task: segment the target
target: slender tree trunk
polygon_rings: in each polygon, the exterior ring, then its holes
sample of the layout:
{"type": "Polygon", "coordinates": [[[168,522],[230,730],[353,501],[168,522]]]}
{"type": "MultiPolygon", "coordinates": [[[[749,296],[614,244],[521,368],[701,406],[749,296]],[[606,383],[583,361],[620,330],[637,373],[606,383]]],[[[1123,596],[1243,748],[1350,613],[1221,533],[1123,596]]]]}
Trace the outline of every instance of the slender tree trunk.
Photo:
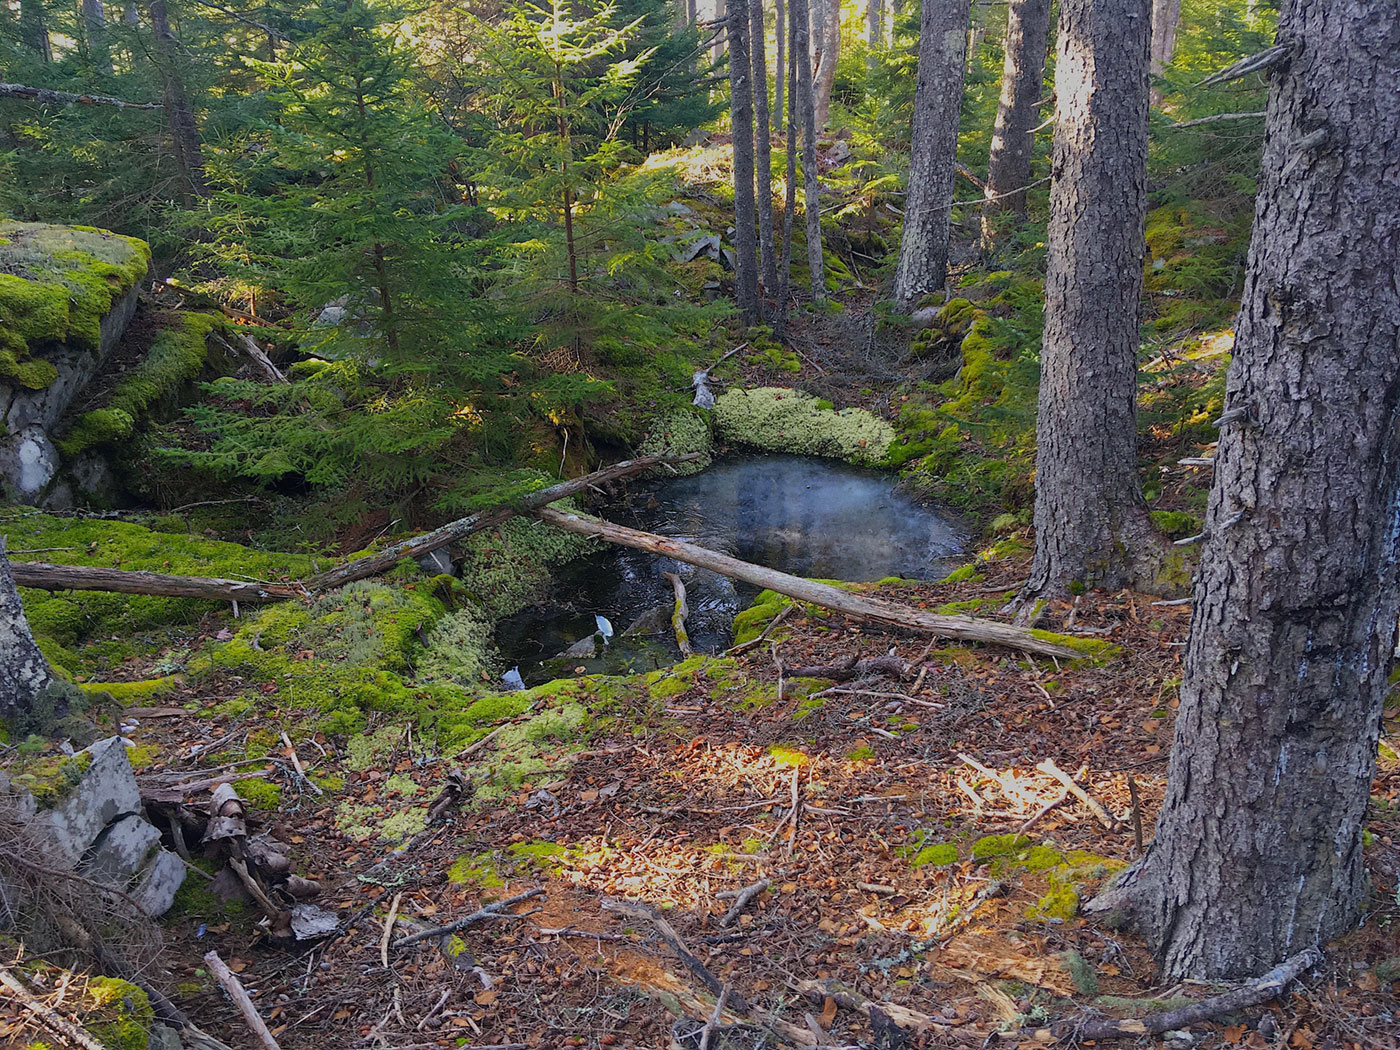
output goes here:
{"type": "Polygon", "coordinates": [[[894,300],[905,308],[925,294],[942,288],[946,277],[950,220],[953,197],[959,115],[963,86],[969,0],[926,0],[923,6],[910,161],[902,235],[894,285],[894,300]]]}
{"type": "MultiPolygon", "coordinates": [[[[717,63],[725,53],[727,38],[726,32],[719,32],[712,43],[712,60],[717,63]]],[[[719,24],[726,18],[728,10],[726,0],[714,0],[714,23],[719,24]]]]}
{"type": "Polygon", "coordinates": [[[181,72],[182,61],[180,45],[169,24],[166,0],[150,0],[149,9],[155,41],[155,50],[164,86],[164,99],[186,206],[191,206],[195,199],[208,196],[198,125],[181,72]]]}
{"type": "Polygon", "coordinates": [[[758,290],[757,227],[755,189],[754,124],[752,69],[749,56],[749,33],[748,0],[729,0],[727,22],[733,141],[733,168],[735,207],[735,293],[742,321],[747,326],[760,321],[760,303],[758,290]]]}
{"type": "Polygon", "coordinates": [[[573,223],[574,201],[570,179],[569,163],[571,155],[571,130],[565,114],[563,67],[556,61],[553,92],[556,103],[556,131],[560,153],[560,169],[563,186],[561,192],[561,209],[565,235],[569,292],[576,295],[579,290],[577,253],[573,223]]]}
{"type": "MultiPolygon", "coordinates": [[[[787,73],[788,104],[785,143],[785,194],[783,212],[782,248],[775,332],[780,339],[785,335],[790,289],[794,216],[796,200],[797,167],[796,162],[799,138],[797,110],[794,104],[799,95],[797,83],[797,63],[791,60],[794,52],[790,51],[787,73]]],[[[788,9],[790,24],[790,39],[796,44],[798,37],[796,22],[797,12],[797,0],[793,0],[788,9]]]]}
{"type": "Polygon", "coordinates": [[[787,42],[785,21],[786,17],[786,0],[775,0],[775,64],[774,109],[771,122],[773,131],[778,132],[782,131],[784,120],[785,78],[787,42]]]}
{"type": "Polygon", "coordinates": [[[995,215],[1010,213],[1022,219],[1026,216],[1026,194],[1024,188],[1029,182],[1034,139],[1033,130],[1039,123],[1038,103],[1042,93],[1050,17],[1050,0],[1011,0],[1008,13],[1003,74],[997,115],[991,143],[985,192],[987,199],[983,214],[983,245],[990,248],[996,239],[995,215]]]}
{"type": "Polygon", "coordinates": [[[867,43],[872,53],[871,58],[872,64],[874,60],[873,52],[883,45],[884,0],[867,0],[867,43]]]}
{"type": "Polygon", "coordinates": [[[37,700],[52,680],[52,673],[46,660],[34,642],[27,622],[5,552],[5,539],[0,535],[0,654],[0,719],[10,720],[33,712],[37,700]]]}
{"type": "Polygon", "coordinates": [[[1394,276],[1400,257],[1400,201],[1395,192],[1395,143],[1400,140],[1400,20],[1395,9],[1356,0],[1294,0],[1281,11],[1277,41],[1293,45],[1293,57],[1275,73],[1267,114],[1261,184],[1205,530],[1166,796],[1150,851],[1109,896],[1129,903],[1169,978],[1236,978],[1256,975],[1307,946],[1324,944],[1357,923],[1366,891],[1362,838],[1400,599],[1400,295],[1394,276]]]}
{"type": "Polygon", "coordinates": [[[19,22],[21,41],[26,48],[38,54],[42,62],[48,63],[53,61],[52,47],[41,0],[20,0],[19,22]]]}
{"type": "Polygon", "coordinates": [[[824,129],[828,125],[831,98],[840,50],[841,33],[840,18],[840,0],[812,0],[813,8],[821,12],[820,21],[821,29],[817,62],[814,74],[814,112],[817,128],[824,129]]]}
{"type": "Polygon", "coordinates": [[[697,5],[696,0],[684,0],[686,24],[693,27],[697,24],[697,5]]]}
{"type": "MultiPolygon", "coordinates": [[[[826,295],[820,224],[820,208],[817,149],[810,39],[810,21],[807,0],[788,0],[792,12],[791,24],[794,28],[791,35],[789,58],[796,66],[796,93],[790,105],[795,101],[801,126],[802,165],[804,178],[804,205],[811,292],[814,303],[825,302],[826,295]]],[[[789,150],[794,147],[790,139],[789,150]]]]}
{"type": "Polygon", "coordinates": [[[1146,206],[1148,0],[1061,0],[1056,73],[1056,113],[1041,377],[1038,412],[1034,559],[1025,596],[1060,594],[1072,583],[1111,589],[1129,585],[1149,585],[1162,556],[1142,494],[1137,468],[1136,385],[1146,206]]]}
{"type": "Polygon", "coordinates": [[[770,115],[768,105],[767,70],[763,0],[748,0],[750,16],[750,42],[755,104],[756,157],[755,162],[757,193],[757,215],[760,245],[763,292],[769,296],[776,294],[778,282],[774,234],[774,218],[772,198],[770,115]]]}
{"type": "Polygon", "coordinates": [[[94,69],[101,75],[110,76],[114,72],[107,35],[104,6],[102,0],[82,0],[82,14],[89,52],[94,69]]]}
{"type": "MultiPolygon", "coordinates": [[[[1180,17],[1181,0],[1152,0],[1152,32],[1150,50],[1150,72],[1153,77],[1160,77],[1173,58],[1177,28],[1180,17]]],[[[1151,90],[1151,102],[1155,105],[1161,103],[1162,93],[1154,85],[1151,90]]]]}

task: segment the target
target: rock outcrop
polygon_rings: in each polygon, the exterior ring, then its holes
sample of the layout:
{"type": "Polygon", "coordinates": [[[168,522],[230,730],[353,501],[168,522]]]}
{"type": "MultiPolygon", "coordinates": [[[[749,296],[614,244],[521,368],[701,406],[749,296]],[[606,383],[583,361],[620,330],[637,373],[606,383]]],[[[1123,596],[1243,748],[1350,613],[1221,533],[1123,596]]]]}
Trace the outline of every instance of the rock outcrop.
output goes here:
{"type": "Polygon", "coordinates": [[[0,494],[19,502],[39,503],[59,467],[61,456],[51,433],[79,391],[92,379],[121,337],[135,309],[138,288],[149,267],[150,250],[142,241],[95,229],[0,221],[0,494]]]}

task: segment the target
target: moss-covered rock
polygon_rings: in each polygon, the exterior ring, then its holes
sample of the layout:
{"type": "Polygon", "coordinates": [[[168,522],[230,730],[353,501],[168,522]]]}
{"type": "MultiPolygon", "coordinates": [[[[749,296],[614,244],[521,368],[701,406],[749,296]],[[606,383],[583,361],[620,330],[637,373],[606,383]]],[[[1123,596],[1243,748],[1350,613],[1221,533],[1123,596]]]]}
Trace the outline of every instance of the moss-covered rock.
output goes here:
{"type": "Polygon", "coordinates": [[[752,389],[732,389],[719,397],[714,410],[715,429],[725,440],[768,450],[843,459],[859,465],[876,466],[886,464],[895,433],[890,424],[862,409],[852,408],[833,412],[814,397],[788,388],[767,387],[752,389]]]}
{"type": "Polygon", "coordinates": [[[109,1050],[145,1050],[154,1022],[154,1011],[146,992],[132,982],[110,977],[94,977],[87,982],[84,1024],[109,1050]]]}

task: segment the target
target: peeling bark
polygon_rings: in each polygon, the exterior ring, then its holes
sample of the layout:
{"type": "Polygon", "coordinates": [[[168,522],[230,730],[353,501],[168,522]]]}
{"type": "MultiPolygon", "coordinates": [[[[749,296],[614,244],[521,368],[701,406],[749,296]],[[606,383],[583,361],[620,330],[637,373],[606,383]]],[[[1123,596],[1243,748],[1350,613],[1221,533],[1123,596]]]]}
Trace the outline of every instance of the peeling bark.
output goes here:
{"type": "MultiPolygon", "coordinates": [[[[1152,32],[1150,48],[1150,72],[1153,77],[1160,77],[1173,58],[1177,28],[1180,18],[1181,0],[1153,0],[1152,11],[1152,32]]],[[[1153,86],[1151,93],[1152,105],[1160,104],[1162,97],[1160,90],[1153,86]]]]}
{"type": "Polygon", "coordinates": [[[895,302],[908,308],[922,296],[943,287],[947,268],[949,231],[953,198],[957,141],[970,10],[969,0],[925,3],[922,12],[910,162],[903,227],[893,293],[895,302]]]}
{"type": "Polygon", "coordinates": [[[801,128],[802,163],[804,182],[804,205],[811,294],[814,303],[824,302],[826,295],[820,224],[820,209],[815,111],[813,97],[813,78],[810,49],[810,20],[807,0],[788,0],[792,11],[791,20],[793,28],[789,59],[796,64],[796,102],[801,128]]]}
{"type": "Polygon", "coordinates": [[[840,0],[811,0],[810,7],[814,20],[813,32],[816,42],[815,68],[813,76],[813,100],[814,118],[818,129],[824,130],[829,122],[830,101],[834,85],[836,66],[839,59],[841,37],[840,14],[840,0]]]}
{"type": "Polygon", "coordinates": [[[1062,0],[1056,71],[1056,114],[1041,378],[1038,407],[1034,561],[1024,597],[1060,594],[1073,582],[1111,589],[1131,584],[1150,588],[1163,552],[1150,522],[1137,471],[1136,387],[1140,308],[1145,246],[1149,0],[1133,0],[1125,5],[1104,0],[1062,0]]]}
{"type": "Polygon", "coordinates": [[[1400,136],[1400,19],[1395,8],[1350,0],[1294,0],[1280,14],[1279,41],[1294,46],[1292,60],[1274,73],[1251,249],[1206,524],[1166,797],[1150,851],[1111,896],[1130,905],[1168,977],[1207,979],[1253,976],[1308,946],[1324,944],[1356,923],[1365,888],[1361,840],[1400,601],[1400,287],[1400,176],[1394,147],[1400,136]]]}

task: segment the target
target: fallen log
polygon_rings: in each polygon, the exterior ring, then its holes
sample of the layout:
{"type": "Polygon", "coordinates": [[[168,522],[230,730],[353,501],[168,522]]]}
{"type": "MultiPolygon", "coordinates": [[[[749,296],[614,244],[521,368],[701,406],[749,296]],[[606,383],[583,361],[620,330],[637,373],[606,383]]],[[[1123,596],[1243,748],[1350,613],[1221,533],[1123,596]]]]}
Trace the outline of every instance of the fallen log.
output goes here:
{"type": "Polygon", "coordinates": [[[853,656],[849,660],[833,665],[809,665],[789,667],[784,669],[790,677],[815,678],[841,682],[878,674],[898,679],[906,677],[911,668],[903,659],[893,656],[883,656],[860,658],[853,656]]]}
{"type": "Polygon", "coordinates": [[[1072,657],[1081,655],[1070,649],[1035,636],[1030,630],[993,621],[931,613],[878,598],[873,598],[754,564],[682,541],[545,506],[534,511],[536,517],[564,530],[672,558],[841,613],[857,621],[902,628],[939,637],[996,645],[1045,656],[1072,657]]]}
{"type": "Polygon", "coordinates": [[[216,952],[210,951],[204,957],[205,963],[234,1004],[243,1020],[264,1050],[280,1050],[279,1046],[257,1011],[249,995],[237,978],[216,952]]]}
{"type": "Polygon", "coordinates": [[[686,586],[677,573],[664,573],[665,578],[672,584],[675,602],[671,620],[674,633],[679,650],[685,658],[694,654],[689,639],[686,623],[689,612],[686,597],[686,586]]]}
{"type": "Polygon", "coordinates": [[[879,1024],[881,1017],[898,1028],[920,1034],[935,1028],[946,1028],[951,1026],[951,1022],[898,1004],[874,1001],[852,988],[835,979],[799,980],[792,984],[793,988],[818,1003],[830,997],[837,1006],[864,1014],[874,1024],[879,1024]]]}
{"type": "Polygon", "coordinates": [[[699,457],[693,453],[679,456],[646,456],[620,462],[594,472],[528,494],[513,504],[488,508],[392,546],[380,552],[345,564],[304,581],[307,591],[318,593],[389,571],[405,558],[422,556],[472,534],[503,523],[513,516],[537,511],[556,501],[575,495],[607,482],[634,476],[654,467],[690,461],[699,457]]]}
{"type": "Polygon", "coordinates": [[[149,572],[85,566],[58,565],[40,562],[10,561],[11,570],[19,586],[53,591],[70,590],[93,590],[135,594],[250,602],[281,600],[298,596],[301,592],[296,585],[202,577],[178,576],[149,572]]]}

